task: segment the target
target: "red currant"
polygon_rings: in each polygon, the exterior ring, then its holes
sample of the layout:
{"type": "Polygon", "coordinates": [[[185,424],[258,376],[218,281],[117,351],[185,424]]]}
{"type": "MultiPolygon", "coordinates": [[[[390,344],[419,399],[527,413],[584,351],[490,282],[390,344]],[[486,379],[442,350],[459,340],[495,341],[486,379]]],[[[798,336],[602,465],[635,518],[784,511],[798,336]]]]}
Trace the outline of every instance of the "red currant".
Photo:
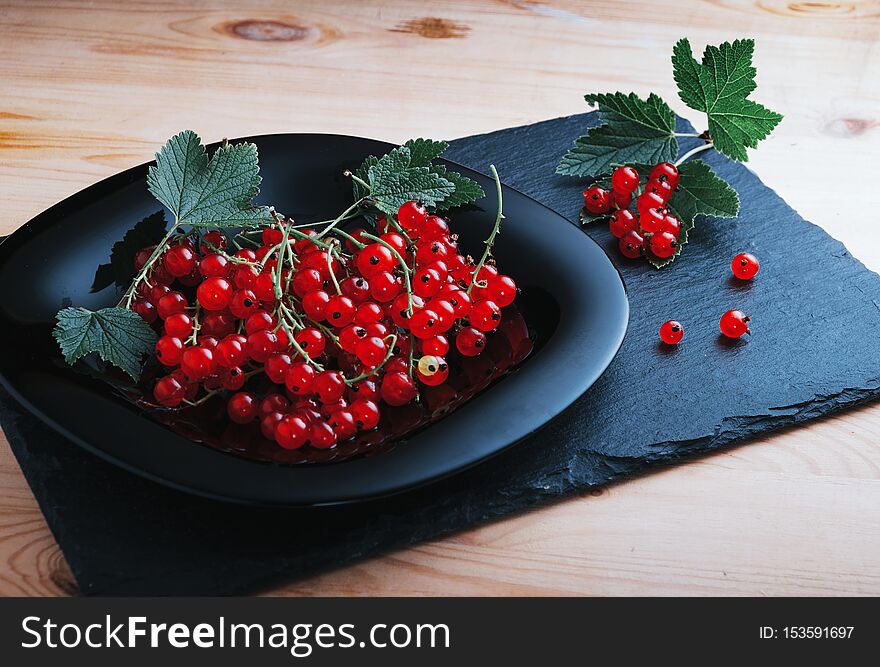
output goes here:
{"type": "Polygon", "coordinates": [[[314,321],[320,322],[326,319],[326,309],[330,299],[329,294],[322,290],[318,290],[308,293],[302,297],[302,304],[303,310],[308,317],[314,321]]]}
{"type": "Polygon", "coordinates": [[[187,347],[183,352],[181,360],[181,367],[187,378],[193,381],[201,380],[207,377],[213,373],[215,365],[212,351],[202,346],[187,347]]]}
{"type": "Polygon", "coordinates": [[[396,276],[389,272],[381,272],[370,278],[370,294],[372,298],[381,303],[386,303],[392,300],[401,292],[402,288],[401,283],[396,276]]]}
{"type": "Polygon", "coordinates": [[[277,353],[268,357],[264,365],[264,371],[267,377],[273,382],[277,384],[281,384],[285,382],[287,370],[290,368],[293,362],[290,356],[284,353],[277,353]]]}
{"type": "MultiPolygon", "coordinates": [[[[292,281],[293,290],[296,295],[302,298],[306,294],[313,291],[320,290],[323,286],[323,280],[319,272],[316,269],[302,268],[294,274],[292,281]]],[[[273,287],[273,295],[274,293],[274,285],[273,287]]]]}
{"type": "Polygon", "coordinates": [[[339,345],[345,352],[354,353],[356,347],[359,342],[368,337],[366,328],[355,324],[344,327],[339,334],[339,345]]]}
{"type": "Polygon", "coordinates": [[[302,418],[292,415],[287,415],[280,420],[275,427],[274,436],[277,443],[283,448],[292,450],[301,448],[308,442],[309,438],[310,429],[307,423],[302,418]]]}
{"type": "Polygon", "coordinates": [[[408,201],[399,207],[397,214],[398,220],[401,226],[406,230],[417,231],[423,226],[427,218],[427,212],[425,207],[413,201],[408,201]]]}
{"type": "Polygon", "coordinates": [[[630,259],[635,259],[640,257],[644,248],[644,239],[638,232],[633,230],[624,235],[619,241],[619,250],[624,256],[630,259]]]}
{"type": "Polygon", "coordinates": [[[179,313],[183,313],[187,305],[187,301],[183,294],[175,291],[171,291],[162,296],[158,301],[156,305],[157,312],[160,318],[165,319],[171,315],[179,313]]]}
{"type": "Polygon", "coordinates": [[[394,267],[396,263],[395,257],[392,253],[385,245],[378,243],[374,243],[367,246],[357,254],[357,267],[360,273],[365,277],[369,279],[379,273],[386,272],[390,272],[394,267]]]}
{"type": "Polygon", "coordinates": [[[633,192],[639,186],[639,175],[636,169],[628,166],[618,167],[612,174],[611,179],[612,189],[617,192],[628,194],[633,192]]]}
{"type": "MultiPolygon", "coordinates": [[[[398,253],[403,254],[406,249],[407,243],[405,238],[401,235],[395,232],[388,232],[381,235],[380,239],[398,251],[398,253]]],[[[365,243],[369,244],[368,238],[365,243]]]]}
{"type": "Polygon", "coordinates": [[[731,265],[732,271],[735,276],[742,280],[750,280],[756,275],[759,269],[759,263],[756,257],[749,253],[740,253],[733,258],[731,265]]]}
{"type": "Polygon", "coordinates": [[[380,397],[379,390],[376,382],[369,378],[367,378],[350,387],[348,391],[348,398],[351,403],[359,399],[366,399],[372,401],[378,401],[380,397]]]}
{"type": "Polygon", "coordinates": [[[156,356],[161,363],[166,366],[176,366],[180,364],[183,355],[184,347],[183,343],[180,338],[166,335],[159,338],[155,347],[156,356]]]}
{"type": "Polygon", "coordinates": [[[199,270],[201,274],[207,277],[221,277],[225,278],[229,272],[229,261],[222,255],[216,253],[212,253],[203,257],[199,264],[199,270]]]}
{"type": "Polygon", "coordinates": [[[231,421],[240,424],[245,424],[249,423],[255,419],[259,412],[259,405],[256,399],[252,394],[245,392],[238,392],[230,397],[227,403],[227,412],[231,421]]]}
{"type": "Polygon", "coordinates": [[[322,403],[333,403],[339,400],[345,392],[346,385],[342,374],[336,371],[322,371],[316,375],[313,381],[312,389],[322,403]]]}
{"type": "Polygon", "coordinates": [[[167,335],[183,339],[188,337],[192,334],[193,326],[192,319],[184,313],[176,313],[166,318],[164,322],[164,328],[167,335]]]}
{"type": "Polygon", "coordinates": [[[643,215],[645,211],[651,208],[655,208],[662,209],[665,205],[665,201],[658,194],[651,192],[644,192],[636,199],[636,206],[639,216],[643,215]]]}
{"type": "Polygon", "coordinates": [[[265,329],[274,329],[276,325],[274,317],[264,310],[259,310],[249,316],[245,322],[245,332],[249,335],[257,331],[265,329]]]}
{"type": "Polygon", "coordinates": [[[185,389],[182,383],[174,377],[170,375],[159,379],[154,387],[153,394],[156,401],[160,404],[166,407],[176,407],[180,405],[185,396],[185,389]]]}
{"type": "Polygon", "coordinates": [[[750,334],[748,323],[750,322],[750,317],[741,311],[737,310],[731,310],[726,312],[721,316],[719,324],[722,334],[730,338],[738,338],[745,334],[750,334]]]}
{"type": "Polygon", "coordinates": [[[336,434],[340,440],[346,440],[357,434],[357,425],[353,415],[349,409],[339,409],[332,413],[329,418],[328,423],[336,434]]]}
{"type": "Polygon", "coordinates": [[[263,400],[260,403],[260,413],[264,415],[276,412],[286,412],[291,402],[282,394],[278,393],[272,393],[265,396],[263,400]]]}
{"type": "Polygon", "coordinates": [[[196,263],[196,257],[192,249],[185,245],[175,245],[167,250],[163,258],[163,264],[166,271],[173,276],[178,278],[189,275],[195,267],[196,263]]]}
{"type": "Polygon", "coordinates": [[[659,231],[668,233],[678,239],[681,229],[680,221],[673,215],[668,213],[664,216],[664,220],[659,231]]]}
{"type": "Polygon", "coordinates": [[[259,309],[259,302],[254,292],[248,289],[233,291],[229,304],[229,309],[234,316],[240,319],[246,319],[253,314],[259,309]]]}
{"type": "Polygon", "coordinates": [[[374,302],[365,302],[357,307],[354,321],[362,326],[366,326],[377,322],[381,320],[384,314],[384,312],[380,306],[374,302]]]}
{"type": "Polygon", "coordinates": [[[236,366],[231,368],[221,370],[219,375],[223,388],[229,391],[236,391],[242,388],[246,380],[245,375],[241,368],[236,366]]]}
{"type": "Polygon", "coordinates": [[[657,257],[661,259],[666,259],[671,257],[675,254],[678,244],[676,237],[669,233],[665,232],[658,232],[651,237],[650,244],[651,252],[657,257]]]}
{"type": "Polygon", "coordinates": [[[202,236],[202,240],[203,242],[200,247],[202,254],[206,254],[220,250],[225,250],[227,246],[227,240],[223,233],[218,230],[212,230],[202,236]]]}
{"type": "Polygon", "coordinates": [[[375,336],[363,339],[358,342],[355,348],[355,353],[361,363],[368,367],[373,367],[378,365],[385,357],[387,353],[387,347],[384,341],[380,338],[375,336]]]}
{"type": "Polygon", "coordinates": [[[240,366],[246,362],[248,357],[247,346],[248,339],[241,335],[237,334],[230,334],[221,340],[213,351],[215,360],[218,366],[229,369],[240,366]]]}
{"type": "Polygon", "coordinates": [[[352,414],[359,429],[366,431],[371,430],[378,425],[380,417],[380,412],[376,403],[371,400],[360,398],[352,403],[349,409],[352,414]]]}
{"type": "Polygon", "coordinates": [[[659,231],[664,221],[664,214],[657,208],[651,208],[640,214],[639,219],[639,226],[644,233],[655,233],[659,231]]]}
{"type": "Polygon", "coordinates": [[[424,298],[428,298],[432,296],[439,290],[442,285],[440,273],[432,268],[423,268],[416,272],[413,282],[413,291],[420,296],[424,298]]]}
{"type": "Polygon", "coordinates": [[[683,334],[683,327],[679,322],[672,320],[663,323],[660,328],[659,333],[662,342],[671,345],[677,345],[682,340],[683,334]]]}
{"type": "Polygon", "coordinates": [[[448,224],[444,218],[434,215],[427,217],[423,226],[420,231],[420,237],[422,241],[430,241],[449,236],[450,232],[448,224]]]}
{"type": "Polygon", "coordinates": [[[273,440],[275,439],[275,434],[278,423],[286,416],[281,412],[270,412],[272,413],[262,415],[260,421],[260,429],[261,433],[266,439],[273,440]]]}
{"type": "Polygon", "coordinates": [[[417,374],[419,381],[428,386],[437,386],[445,382],[449,374],[449,368],[447,362],[442,356],[430,355],[425,355],[419,359],[417,366],[417,374]]]}
{"type": "Polygon", "coordinates": [[[671,163],[667,162],[662,162],[655,165],[652,169],[649,175],[649,180],[657,180],[666,182],[670,185],[672,189],[676,188],[679,182],[680,175],[677,167],[671,163]]]}
{"type": "Polygon", "coordinates": [[[489,281],[487,288],[488,294],[491,300],[495,302],[499,307],[503,308],[512,304],[515,299],[517,291],[516,285],[513,279],[505,275],[499,275],[489,281]]]}
{"type": "Polygon", "coordinates": [[[311,393],[313,383],[315,376],[315,371],[311,366],[304,362],[296,362],[289,367],[285,375],[285,385],[290,392],[296,395],[306,395],[311,393]]]}
{"type": "Polygon", "coordinates": [[[349,297],[356,306],[366,301],[370,296],[370,286],[365,278],[358,276],[350,276],[341,281],[340,286],[343,295],[349,297]]]}
{"type": "Polygon", "coordinates": [[[229,305],[233,290],[231,284],[224,278],[214,276],[208,278],[200,284],[197,290],[197,298],[200,304],[205,310],[212,311],[216,311],[223,310],[229,305]]]}
{"type": "Polygon", "coordinates": [[[480,355],[484,349],[486,344],[486,335],[481,331],[474,327],[464,327],[457,335],[455,340],[457,349],[463,356],[470,357],[474,357],[480,355]]]}
{"type": "Polygon", "coordinates": [[[450,348],[448,339],[442,335],[439,335],[423,340],[421,344],[421,352],[426,355],[445,356],[448,352],[450,348]]]}
{"type": "Polygon", "coordinates": [[[472,326],[484,332],[488,332],[497,328],[501,320],[501,311],[498,305],[493,301],[487,299],[475,302],[468,317],[472,326]]]}
{"type": "Polygon", "coordinates": [[[317,329],[312,327],[308,327],[299,331],[295,334],[294,339],[307,354],[312,359],[319,357],[324,353],[326,345],[326,339],[323,333],[317,329]]]}
{"type": "Polygon", "coordinates": [[[252,289],[258,298],[262,301],[272,303],[275,298],[275,280],[270,271],[266,269],[258,275],[254,281],[252,289]]]}
{"type": "Polygon", "coordinates": [[[589,213],[595,215],[601,215],[609,212],[612,204],[610,193],[596,185],[592,185],[583,192],[585,200],[584,206],[589,213]]]}
{"type": "Polygon", "coordinates": [[[352,301],[348,297],[337,295],[329,299],[326,309],[326,319],[335,327],[340,328],[346,326],[353,320],[355,312],[355,307],[352,301]]]}
{"type": "Polygon", "coordinates": [[[322,421],[318,421],[312,425],[309,438],[312,446],[318,449],[328,449],[335,445],[338,439],[337,435],[331,425],[322,421]]]}
{"type": "Polygon", "coordinates": [[[441,332],[439,317],[436,312],[430,309],[424,309],[413,313],[409,320],[409,327],[414,336],[421,339],[429,338],[441,332]]]}
{"type": "Polygon", "coordinates": [[[636,230],[637,226],[637,222],[633,213],[625,209],[621,209],[613,213],[609,222],[609,228],[613,236],[617,238],[621,238],[630,231],[636,230]]]}
{"type": "Polygon", "coordinates": [[[383,400],[391,406],[401,406],[410,403],[416,396],[418,392],[416,387],[411,378],[403,372],[395,372],[393,373],[386,373],[381,383],[380,392],[383,400]]]}
{"type": "Polygon", "coordinates": [[[138,299],[133,305],[132,310],[140,316],[143,320],[149,324],[153,322],[157,319],[157,309],[153,304],[146,300],[138,299]]]}
{"type": "Polygon", "coordinates": [[[270,356],[278,351],[281,347],[280,341],[278,336],[274,331],[267,329],[261,329],[253,333],[248,336],[246,346],[248,354],[253,361],[260,363],[264,363],[270,356]]]}
{"type": "Polygon", "coordinates": [[[612,204],[615,209],[622,210],[628,209],[632,202],[632,193],[621,193],[613,190],[611,194],[612,198],[612,204]]]}
{"type": "Polygon", "coordinates": [[[655,193],[662,198],[664,202],[668,202],[673,193],[673,188],[667,181],[655,180],[649,180],[646,186],[645,192],[655,193]]]}

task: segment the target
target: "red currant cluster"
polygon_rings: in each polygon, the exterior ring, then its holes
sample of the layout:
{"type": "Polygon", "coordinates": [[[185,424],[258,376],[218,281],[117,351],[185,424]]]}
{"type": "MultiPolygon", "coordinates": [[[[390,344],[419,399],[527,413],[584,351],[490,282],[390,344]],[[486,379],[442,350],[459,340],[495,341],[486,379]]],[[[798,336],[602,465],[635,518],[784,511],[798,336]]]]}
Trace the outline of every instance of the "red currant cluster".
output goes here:
{"type": "Polygon", "coordinates": [[[486,346],[486,335],[501,324],[503,308],[512,304],[517,293],[516,284],[490,263],[463,256],[446,220],[409,201],[393,217],[379,217],[375,235],[360,227],[344,231],[334,223],[320,230],[299,228],[280,218],[262,230],[253,247],[228,252],[227,237],[213,230],[197,240],[191,235],[179,237],[156,259],[155,247],[142,249],[135,258],[135,270],[141,272],[151,259],[131,307],[147,322],[161,322],[162,332],[155,349],[158,361],[172,371],[154,383],[153,396],[164,407],[195,405],[222,391],[234,392],[226,403],[229,420],[242,425],[259,419],[262,434],[286,449],[328,448],[378,426],[382,405],[402,406],[417,400],[420,384],[430,388],[444,384],[450,374],[446,357],[452,347],[463,357],[478,357],[486,346]],[[242,391],[250,376],[266,376],[275,389],[267,392],[242,391]]]}
{"type": "Polygon", "coordinates": [[[635,259],[649,252],[659,259],[668,259],[675,254],[681,229],[681,222],[667,210],[666,205],[678,185],[680,175],[676,166],[668,162],[660,162],[651,169],[645,186],[635,199],[636,214],[630,210],[634,194],[639,190],[640,178],[638,171],[630,166],[619,167],[612,173],[610,192],[595,184],[584,191],[586,212],[595,216],[610,214],[609,228],[612,234],[619,239],[619,251],[627,258],[635,259]]]}
{"type": "MultiPolygon", "coordinates": [[[[735,339],[751,333],[749,329],[750,316],[739,310],[730,310],[723,313],[719,321],[719,327],[722,334],[726,337],[735,339]]],[[[731,263],[731,269],[735,277],[741,280],[750,280],[756,276],[760,266],[756,257],[750,253],[740,253],[734,257],[731,263]]],[[[680,343],[684,334],[683,326],[678,321],[668,320],[661,325],[659,333],[661,341],[669,345],[676,345],[680,343]]]]}

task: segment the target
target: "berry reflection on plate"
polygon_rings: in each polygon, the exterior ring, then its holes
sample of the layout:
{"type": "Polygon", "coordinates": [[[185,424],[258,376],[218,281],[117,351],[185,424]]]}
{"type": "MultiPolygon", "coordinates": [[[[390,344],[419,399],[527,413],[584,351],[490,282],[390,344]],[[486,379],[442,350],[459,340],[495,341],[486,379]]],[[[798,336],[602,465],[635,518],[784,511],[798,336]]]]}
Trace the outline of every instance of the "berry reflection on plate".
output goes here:
{"type": "Polygon", "coordinates": [[[304,225],[270,208],[253,206],[259,178],[254,144],[224,145],[209,159],[197,135],[185,131],[166,143],[148,177],[149,190],[172,212],[176,221],[157,243],[135,249],[130,267],[134,277],[117,307],[93,312],[77,307],[60,311],[55,335],[69,364],[93,350],[140,382],[128,395],[150,408],[153,417],[194,440],[255,459],[288,463],[336,460],[376,450],[453,409],[521,362],[533,350],[528,328],[515,304],[517,285],[496,266],[491,251],[502,221],[501,186],[493,166],[499,210],[480,259],[461,254],[450,220],[437,212],[469,203],[485,194],[473,180],[432,163],[438,143],[416,139],[380,158],[369,157],[356,173],[346,172],[353,182],[355,202],[335,218],[304,225]]]}

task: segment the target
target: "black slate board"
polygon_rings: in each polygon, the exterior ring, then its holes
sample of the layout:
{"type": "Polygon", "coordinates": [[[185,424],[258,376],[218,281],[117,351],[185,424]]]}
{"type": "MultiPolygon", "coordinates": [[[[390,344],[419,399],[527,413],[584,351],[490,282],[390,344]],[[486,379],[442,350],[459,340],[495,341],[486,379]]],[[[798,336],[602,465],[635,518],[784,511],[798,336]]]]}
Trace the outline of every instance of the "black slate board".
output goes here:
{"type": "MultiPolygon", "coordinates": [[[[400,496],[352,507],[299,510],[260,509],[225,505],[173,491],[125,473],[66,442],[3,396],[0,402],[0,421],[31,487],[84,593],[170,595],[241,594],[464,528],[662,464],[697,455],[777,428],[808,420],[880,396],[880,280],[821,229],[803,220],[745,167],[713,155],[706,160],[739,190],[743,212],[738,220],[702,222],[674,266],[658,273],[644,263],[621,260],[605,227],[588,230],[610,253],[625,278],[631,303],[631,326],[619,355],[594,387],[561,417],[536,436],[483,465],[435,485],[400,496]],[[717,324],[721,312],[737,307],[753,314],[752,339],[732,342],[720,339],[717,324]],[[742,284],[730,278],[729,259],[744,249],[755,253],[763,265],[755,282],[742,284]],[[658,345],[657,331],[662,320],[678,318],[686,329],[684,342],[671,352],[658,345]]],[[[552,173],[558,157],[595,117],[585,114],[453,141],[448,158],[483,171],[492,160],[506,182],[576,221],[582,184],[552,173]]]]}

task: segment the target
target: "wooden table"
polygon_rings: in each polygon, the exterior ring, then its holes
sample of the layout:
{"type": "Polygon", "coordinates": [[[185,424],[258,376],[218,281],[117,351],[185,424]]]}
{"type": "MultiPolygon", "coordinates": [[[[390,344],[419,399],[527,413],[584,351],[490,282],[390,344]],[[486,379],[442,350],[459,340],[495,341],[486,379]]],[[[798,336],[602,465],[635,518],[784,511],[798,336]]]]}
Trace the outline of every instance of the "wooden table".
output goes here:
{"type": "MultiPolygon", "coordinates": [[[[184,127],[196,129],[206,139],[285,131],[350,133],[394,141],[422,135],[452,138],[584,111],[583,92],[613,90],[656,91],[687,115],[675,94],[668,58],[674,40],[687,34],[695,47],[743,36],[757,37],[758,98],[787,118],[748,164],[803,214],[844,242],[871,268],[880,268],[880,227],[877,223],[880,132],[880,1],[765,0],[532,2],[459,0],[444,3],[331,1],[195,2],[21,2],[0,2],[0,233],[8,233],[57,201],[106,176],[149,159],[166,138],[184,127]]],[[[880,405],[873,405],[535,511],[285,587],[278,594],[529,595],[536,594],[773,595],[880,594],[880,405]]],[[[0,594],[61,595],[77,591],[74,582],[5,441],[0,447],[0,594]]]]}

